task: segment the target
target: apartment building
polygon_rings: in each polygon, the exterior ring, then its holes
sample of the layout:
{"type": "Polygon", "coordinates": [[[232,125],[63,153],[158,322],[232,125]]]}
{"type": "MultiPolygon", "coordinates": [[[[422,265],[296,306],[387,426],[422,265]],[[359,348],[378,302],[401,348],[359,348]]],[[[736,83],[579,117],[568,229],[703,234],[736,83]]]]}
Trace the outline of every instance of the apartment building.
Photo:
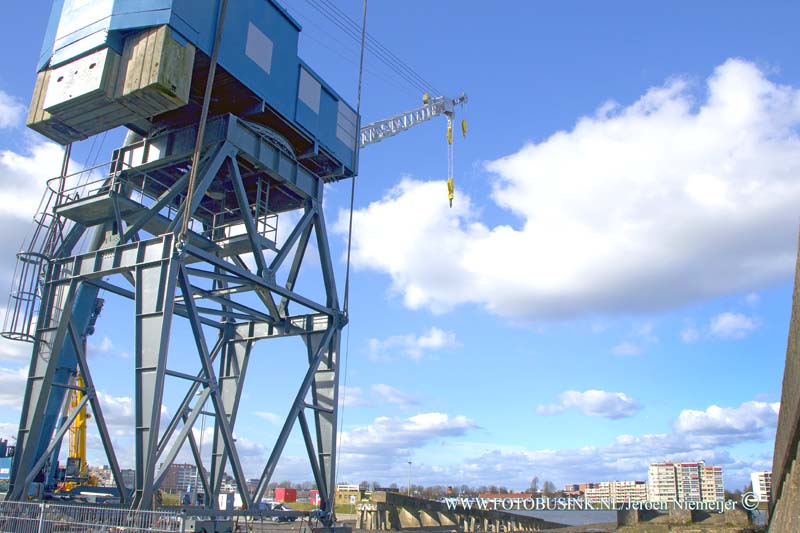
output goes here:
{"type": "Polygon", "coordinates": [[[771,498],[771,489],[772,473],[770,472],[765,471],[761,472],[751,472],[751,480],[753,488],[753,491],[758,500],[762,502],[768,502],[771,498]]]}
{"type": "Polygon", "coordinates": [[[721,466],[704,466],[701,467],[701,491],[702,501],[725,501],[724,489],[721,466]]]}
{"type": "Polygon", "coordinates": [[[586,501],[590,503],[600,503],[612,501],[620,502],[635,501],[646,501],[648,497],[646,481],[611,481],[589,484],[593,487],[587,487],[584,491],[586,501]]]}
{"type": "Polygon", "coordinates": [[[706,466],[704,461],[692,463],[678,463],[668,462],[651,464],[648,473],[648,500],[653,501],[669,502],[674,500],[685,501],[724,501],[724,487],[722,475],[722,466],[706,466]]]}
{"type": "Polygon", "coordinates": [[[657,463],[649,465],[648,474],[648,500],[658,502],[669,502],[677,499],[678,495],[677,490],[676,471],[674,463],[657,463]]]}

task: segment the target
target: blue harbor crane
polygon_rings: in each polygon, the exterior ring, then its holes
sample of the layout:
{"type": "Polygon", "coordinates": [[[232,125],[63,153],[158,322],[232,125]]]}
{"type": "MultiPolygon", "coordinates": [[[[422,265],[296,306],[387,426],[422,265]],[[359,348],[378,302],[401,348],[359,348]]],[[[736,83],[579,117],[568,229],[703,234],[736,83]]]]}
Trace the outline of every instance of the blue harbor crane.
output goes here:
{"type": "MultiPolygon", "coordinates": [[[[2,335],[33,344],[10,481],[9,500],[23,500],[50,490],[63,436],[90,409],[123,505],[138,509],[152,509],[168,468],[188,441],[208,507],[216,503],[226,470],[232,471],[243,504],[251,510],[263,498],[293,427],[299,424],[320,499],[322,523],[330,525],[333,519],[341,332],[349,320],[339,298],[322,204],[325,185],[357,176],[359,149],[439,115],[447,117],[450,151],[449,189],[452,203],[452,125],[455,109],[468,98],[426,97],[418,109],[361,127],[358,112],[297,56],[300,25],[274,0],[55,0],[47,28],[27,126],[66,147],[62,174],[49,181],[32,237],[18,255],[15,279],[2,335]],[[305,345],[308,363],[281,430],[253,490],[249,490],[233,433],[254,344],[285,337],[299,337],[305,345]],[[132,492],[123,485],[118,454],[108,428],[85,349],[87,336],[102,326],[100,290],[108,298],[129,299],[135,307],[133,322],[135,481],[132,492]],[[109,165],[69,173],[70,144],[121,126],[129,129],[124,145],[113,152],[109,165]],[[197,372],[176,371],[168,358],[173,322],[184,319],[191,329],[197,372]],[[193,429],[199,417],[209,410],[214,417],[210,464],[204,464],[193,429]],[[184,384],[181,403],[168,420],[162,420],[165,381],[169,376],[184,384]],[[295,285],[308,260],[321,277],[322,296],[301,294],[295,285]],[[277,238],[278,219],[292,225],[282,243],[277,238]],[[69,405],[74,390],[80,400],[69,405]],[[307,254],[310,243],[319,253],[307,254]]],[[[268,376],[257,376],[261,391],[268,376]]]]}

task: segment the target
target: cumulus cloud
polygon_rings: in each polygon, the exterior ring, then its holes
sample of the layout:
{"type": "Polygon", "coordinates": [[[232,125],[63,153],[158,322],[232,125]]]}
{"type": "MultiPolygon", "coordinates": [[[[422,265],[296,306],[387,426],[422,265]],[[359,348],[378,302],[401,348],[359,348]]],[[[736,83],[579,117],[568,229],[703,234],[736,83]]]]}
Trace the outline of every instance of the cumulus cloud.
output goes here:
{"type": "Polygon", "coordinates": [[[637,326],[630,331],[626,339],[616,345],[612,349],[612,354],[620,356],[634,356],[644,353],[646,345],[657,343],[659,339],[655,334],[654,330],[655,328],[653,322],[647,322],[637,326]]]}
{"type": "MultiPolygon", "coordinates": [[[[594,116],[581,118],[571,131],[561,131],[539,142],[531,142],[513,153],[485,165],[494,178],[492,199],[498,207],[517,217],[514,224],[493,225],[479,218],[480,208],[465,194],[449,209],[440,202],[444,182],[404,179],[382,198],[354,212],[353,265],[387,273],[407,307],[446,311],[459,304],[477,304],[496,314],[531,319],[561,319],[596,313],[624,313],[665,309],[725,294],[753,290],[789,276],[793,272],[796,241],[796,206],[800,200],[800,137],[800,91],[771,81],[753,63],[732,59],[717,67],[705,83],[705,95],[685,79],[675,78],[649,90],[631,105],[604,104],[594,116]]],[[[346,235],[346,214],[341,214],[335,230],[346,235]]]]}
{"type": "Polygon", "coordinates": [[[25,106],[19,102],[10,95],[1,90],[0,91],[0,129],[9,128],[18,126],[22,123],[26,110],[25,106]]]}
{"type": "MultiPolygon", "coordinates": [[[[134,433],[134,426],[133,399],[128,396],[118,396],[100,391],[97,392],[99,401],[107,427],[113,436],[122,437],[132,436],[134,433]]],[[[170,416],[169,410],[162,403],[160,415],[160,428],[163,430],[169,422],[170,416]]]]}
{"type": "Polygon", "coordinates": [[[26,381],[28,373],[25,368],[4,368],[0,367],[0,405],[17,408],[21,407],[24,394],[26,381]]]}
{"type": "Polygon", "coordinates": [[[472,420],[464,416],[453,416],[443,413],[434,412],[418,414],[405,419],[385,417],[376,418],[371,424],[357,427],[348,431],[342,431],[340,451],[349,455],[367,455],[393,461],[392,457],[399,455],[408,455],[411,450],[421,447],[437,439],[460,436],[477,426],[472,420]]]}
{"type": "Polygon", "coordinates": [[[18,432],[18,428],[17,424],[13,424],[4,422],[0,422],[0,438],[10,440],[13,445],[13,440],[16,440],[18,432]]]}
{"type": "Polygon", "coordinates": [[[414,396],[405,393],[394,387],[384,384],[375,384],[370,389],[374,397],[379,400],[400,407],[408,407],[418,403],[418,399],[414,396]]]}
{"type": "Polygon", "coordinates": [[[118,437],[127,436],[132,436],[134,431],[133,422],[133,401],[131,397],[122,396],[120,397],[110,394],[98,391],[98,397],[106,424],[111,434],[118,437]]]}
{"type": "Polygon", "coordinates": [[[367,404],[363,391],[360,387],[346,386],[340,386],[339,391],[339,402],[341,406],[350,407],[359,407],[367,404]]]}
{"type": "MultiPolygon", "coordinates": [[[[552,481],[558,486],[576,482],[594,482],[624,479],[646,481],[649,463],[661,461],[680,461],[691,462],[703,460],[708,464],[724,466],[726,487],[735,488],[744,486],[752,467],[752,463],[733,456],[726,450],[705,442],[693,442],[688,438],[671,434],[650,434],[641,436],[619,435],[610,444],[599,446],[585,446],[566,449],[542,449],[525,451],[503,450],[494,449],[469,458],[447,469],[448,475],[456,477],[469,485],[490,484],[500,484],[519,489],[527,487],[533,475],[552,481]]],[[[430,478],[442,480],[448,477],[430,474],[430,478]]]]}
{"type": "Polygon", "coordinates": [[[443,330],[432,326],[428,331],[420,335],[410,334],[392,336],[385,339],[369,339],[367,345],[369,357],[374,360],[387,360],[397,356],[405,357],[419,362],[425,354],[435,351],[456,347],[457,343],[455,333],[443,330]]]}
{"type": "Polygon", "coordinates": [[[758,401],[743,402],[738,408],[720,407],[713,404],[704,411],[696,410],[685,410],[681,412],[675,423],[675,430],[681,433],[689,433],[701,435],[747,435],[756,437],[764,434],[764,430],[770,430],[777,427],[778,415],[780,405],[778,402],[770,403],[758,401]]]}
{"type": "MultiPolygon", "coordinates": [[[[776,412],[778,405],[747,401],[737,408],[722,408],[726,416],[711,415],[710,419],[723,419],[721,423],[677,423],[673,432],[636,435],[621,434],[607,444],[585,445],[578,437],[573,448],[551,449],[504,448],[489,443],[471,442],[451,446],[456,457],[451,463],[428,465],[415,462],[414,483],[433,484],[449,483],[453,478],[470,485],[501,484],[511,488],[522,489],[528,486],[533,475],[560,484],[579,482],[593,482],[620,479],[646,480],[649,463],[664,461],[692,462],[701,460],[724,468],[726,489],[741,488],[748,482],[750,471],[769,468],[770,458],[762,455],[751,457],[734,455],[729,448],[743,442],[768,440],[773,437],[776,419],[767,412],[776,412]],[[739,423],[736,417],[741,417],[750,422],[739,423]]],[[[388,469],[380,472],[371,456],[350,455],[342,460],[342,471],[359,472],[354,477],[392,481],[403,477],[402,461],[395,460],[390,464],[379,463],[388,469]]],[[[715,412],[714,407],[696,413],[715,412]]],[[[678,419],[686,419],[687,410],[678,419]]]]}
{"type": "Polygon", "coordinates": [[[681,339],[684,343],[690,343],[694,342],[698,340],[700,335],[698,330],[692,326],[688,326],[682,331],[680,335],[681,339]]]}
{"type": "MultiPolygon", "coordinates": [[[[342,431],[339,448],[340,460],[340,478],[354,480],[370,479],[391,482],[401,479],[408,475],[408,467],[405,462],[419,449],[438,444],[451,444],[450,439],[463,436],[477,426],[473,420],[461,415],[453,416],[443,413],[432,412],[419,414],[406,418],[378,417],[370,424],[357,426],[351,429],[342,431]]],[[[417,482],[421,482],[426,468],[415,460],[416,469],[420,472],[420,478],[417,482]]]]}
{"type": "Polygon", "coordinates": [[[46,181],[60,174],[63,157],[63,147],[51,142],[36,140],[28,140],[23,153],[7,150],[0,151],[0,200],[5,207],[5,215],[12,215],[19,218],[30,220],[36,212],[40,202],[46,181]]]}
{"type": "Polygon", "coordinates": [[[89,346],[91,353],[108,353],[114,346],[112,340],[107,336],[105,336],[96,343],[93,342],[89,344],[89,346]]]}
{"type": "Polygon", "coordinates": [[[586,415],[614,419],[624,418],[633,416],[642,408],[630,396],[621,392],[611,392],[600,390],[589,390],[582,392],[571,390],[559,394],[559,404],[539,405],[536,412],[541,415],[550,415],[562,412],[573,407],[586,415]]]}
{"type": "Polygon", "coordinates": [[[742,339],[754,331],[758,328],[758,324],[756,320],[743,314],[737,313],[726,312],[718,315],[711,319],[709,327],[709,332],[711,336],[721,339],[742,339]]]}
{"type": "Polygon", "coordinates": [[[283,418],[279,417],[276,413],[269,412],[258,411],[253,413],[257,417],[268,422],[273,425],[279,425],[283,422],[283,418]]]}
{"type": "MultiPolygon", "coordinates": [[[[37,211],[48,179],[59,175],[63,158],[63,148],[54,143],[40,140],[30,135],[21,135],[23,147],[20,151],[0,150],[0,204],[3,208],[0,212],[0,226],[4,227],[0,235],[0,296],[11,288],[16,253],[22,249],[23,241],[29,238],[33,230],[33,218],[37,211]]],[[[76,168],[77,164],[71,167],[76,168]]]]}
{"type": "MultiPolygon", "coordinates": [[[[25,361],[30,359],[32,344],[26,342],[10,340],[0,336],[0,361],[25,361]]],[[[4,319],[7,312],[5,308],[0,308],[0,320],[4,319]]],[[[8,287],[0,286],[0,295],[3,295],[3,289],[8,289],[8,287]]]]}
{"type": "Polygon", "coordinates": [[[624,341],[616,345],[612,348],[612,354],[617,355],[623,356],[640,355],[644,350],[638,345],[628,341],[624,341]]]}

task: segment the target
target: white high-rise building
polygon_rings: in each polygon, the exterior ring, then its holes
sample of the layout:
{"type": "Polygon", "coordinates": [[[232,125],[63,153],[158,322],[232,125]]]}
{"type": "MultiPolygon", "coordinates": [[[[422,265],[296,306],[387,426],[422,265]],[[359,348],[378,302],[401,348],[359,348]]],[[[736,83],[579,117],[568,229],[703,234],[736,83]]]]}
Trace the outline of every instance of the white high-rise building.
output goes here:
{"type": "Polygon", "coordinates": [[[725,501],[723,479],[721,466],[701,466],[700,471],[701,487],[702,501],[725,501]]]}
{"type": "Polygon", "coordinates": [[[658,502],[670,502],[677,499],[677,492],[676,471],[674,463],[657,463],[649,465],[648,476],[648,500],[658,502]]]}
{"type": "Polygon", "coordinates": [[[771,489],[772,473],[767,471],[761,472],[751,472],[751,480],[753,488],[753,492],[757,499],[762,502],[768,502],[771,498],[771,489]]]}
{"type": "Polygon", "coordinates": [[[652,501],[669,502],[676,500],[681,501],[724,501],[724,488],[722,476],[722,467],[716,466],[707,466],[701,461],[696,463],[655,463],[650,465],[648,473],[648,499],[652,501]]]}
{"type": "Polygon", "coordinates": [[[647,491],[647,486],[645,481],[613,481],[607,482],[594,483],[592,487],[585,489],[585,498],[588,503],[600,503],[613,501],[620,502],[646,501],[648,496],[647,491]]]}

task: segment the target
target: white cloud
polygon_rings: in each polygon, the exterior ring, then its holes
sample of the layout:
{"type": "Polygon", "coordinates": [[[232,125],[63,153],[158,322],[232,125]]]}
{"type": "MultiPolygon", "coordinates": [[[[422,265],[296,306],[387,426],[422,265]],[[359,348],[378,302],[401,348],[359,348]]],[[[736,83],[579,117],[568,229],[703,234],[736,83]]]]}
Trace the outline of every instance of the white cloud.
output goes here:
{"type": "MultiPolygon", "coordinates": [[[[595,116],[581,118],[571,131],[562,131],[485,165],[495,176],[492,198],[496,205],[518,217],[516,225],[492,225],[479,219],[480,212],[467,195],[461,195],[450,210],[442,200],[443,182],[404,179],[380,199],[354,212],[353,265],[385,272],[408,307],[445,311],[461,304],[477,304],[496,314],[532,319],[558,319],[597,313],[621,313],[664,309],[725,294],[756,289],[792,275],[796,249],[796,206],[800,200],[800,138],[800,91],[771,82],[753,63],[730,59],[712,72],[703,97],[685,80],[673,79],[648,91],[630,106],[607,105],[595,116]]],[[[346,215],[342,212],[335,230],[346,234],[346,215]]]]}
{"type": "Polygon", "coordinates": [[[360,426],[348,431],[342,431],[340,451],[348,455],[368,455],[392,462],[397,455],[407,455],[410,451],[442,438],[459,436],[476,427],[476,423],[464,416],[449,416],[448,414],[432,412],[419,414],[403,419],[384,417],[377,418],[368,426],[360,426]]]}
{"type": "Polygon", "coordinates": [[[418,403],[418,399],[416,397],[407,394],[394,387],[384,384],[376,384],[371,387],[372,394],[379,400],[401,407],[408,407],[418,403]]]}
{"type": "Polygon", "coordinates": [[[279,425],[283,422],[283,418],[279,417],[276,413],[258,411],[253,413],[256,416],[268,422],[273,425],[279,425]]]}
{"type": "Polygon", "coordinates": [[[134,432],[133,418],[133,401],[131,397],[118,397],[104,392],[98,391],[98,399],[103,413],[103,417],[110,433],[117,437],[132,436],[134,432]]]}
{"type": "Polygon", "coordinates": [[[571,390],[559,394],[560,403],[556,404],[544,405],[537,406],[537,414],[548,415],[559,413],[571,408],[575,408],[588,416],[602,417],[612,419],[624,418],[633,416],[642,408],[629,396],[621,392],[611,392],[600,390],[589,390],[582,392],[571,390]]]}
{"type": "MultiPolygon", "coordinates": [[[[134,422],[133,401],[131,397],[125,396],[118,397],[111,394],[97,391],[98,398],[105,422],[112,436],[121,437],[127,437],[134,435],[134,422]]],[[[169,422],[170,418],[169,410],[162,403],[160,415],[160,427],[162,431],[169,422]]]]}
{"type": "Polygon", "coordinates": [[[694,410],[685,410],[681,412],[675,424],[676,431],[683,433],[689,433],[705,435],[760,435],[763,430],[777,427],[778,414],[780,405],[778,402],[770,403],[759,401],[750,401],[742,404],[737,408],[729,408],[712,405],[704,411],[694,410]]]}
{"type": "Polygon", "coordinates": [[[651,322],[646,322],[635,327],[627,335],[628,339],[619,343],[612,348],[612,354],[620,356],[632,356],[644,353],[644,346],[657,343],[659,340],[654,331],[656,326],[651,322]]]}
{"type": "Polygon", "coordinates": [[[90,348],[91,352],[96,353],[108,353],[113,347],[113,343],[109,337],[105,336],[96,344],[94,343],[90,343],[90,348]]]}
{"type": "Polygon", "coordinates": [[[681,333],[681,340],[685,343],[690,343],[694,342],[698,340],[700,335],[697,329],[692,326],[687,326],[681,333]]]}
{"type": "MultiPolygon", "coordinates": [[[[32,344],[27,342],[10,340],[4,337],[0,337],[0,361],[25,361],[30,359],[32,344]]],[[[4,320],[7,310],[4,308],[0,308],[0,319],[4,320]]],[[[2,294],[3,288],[0,285],[0,298],[2,294]]]]}
{"type": "MultiPolygon", "coordinates": [[[[43,141],[28,134],[22,136],[23,150],[19,152],[8,150],[0,150],[0,204],[3,208],[0,212],[0,226],[3,230],[0,234],[0,295],[4,295],[11,287],[16,254],[31,235],[34,229],[33,218],[38,208],[48,179],[59,175],[63,158],[63,148],[54,143],[43,141]]],[[[71,169],[79,166],[71,163],[71,169]]]]}
{"type": "Polygon", "coordinates": [[[369,357],[374,360],[386,360],[398,355],[418,361],[427,353],[458,346],[455,333],[442,330],[436,327],[431,327],[427,332],[421,335],[408,334],[404,335],[397,335],[381,340],[373,338],[368,340],[368,349],[369,357]]]}
{"type": "Polygon", "coordinates": [[[0,437],[10,441],[10,444],[13,444],[17,437],[18,431],[18,425],[4,422],[0,422],[0,437]]]}
{"type": "MultiPolygon", "coordinates": [[[[369,424],[342,431],[339,448],[340,460],[339,479],[348,479],[356,483],[362,479],[379,480],[387,483],[405,479],[410,473],[406,462],[414,455],[416,450],[426,447],[453,446],[458,445],[451,438],[460,437],[477,427],[474,421],[464,416],[452,416],[442,413],[425,413],[405,418],[378,417],[369,424]]],[[[423,482],[424,466],[415,459],[415,483],[423,482]]]]}
{"type": "Polygon", "coordinates": [[[751,470],[752,463],[732,456],[729,452],[713,443],[695,442],[683,436],[672,434],[650,434],[641,436],[619,435],[610,444],[598,446],[578,446],[569,449],[505,450],[494,449],[465,460],[448,468],[446,476],[429,476],[442,483],[450,476],[470,485],[489,484],[500,484],[512,488],[523,489],[528,486],[534,474],[542,480],[549,480],[562,487],[565,483],[606,481],[623,479],[647,481],[648,466],[651,462],[666,461],[695,461],[704,460],[708,464],[724,466],[726,488],[736,488],[744,486],[751,470]]]}
{"type": "Polygon", "coordinates": [[[25,368],[6,368],[0,367],[0,405],[9,407],[20,408],[22,404],[28,372],[25,368]]]}
{"type": "Polygon", "coordinates": [[[753,307],[757,306],[761,299],[761,297],[758,293],[754,292],[750,292],[745,298],[746,303],[751,306],[753,307]]]}
{"type": "Polygon", "coordinates": [[[743,314],[738,313],[724,312],[711,319],[709,327],[709,332],[711,336],[722,339],[740,339],[745,337],[758,328],[758,324],[756,320],[743,314]]]}
{"type": "MultiPolygon", "coordinates": [[[[25,153],[20,153],[9,150],[0,150],[0,201],[5,207],[4,216],[13,216],[30,221],[36,212],[45,189],[46,181],[60,174],[63,157],[63,147],[51,142],[46,142],[38,140],[28,140],[25,153]]],[[[22,235],[16,235],[20,242],[22,235]]]]}
{"type": "Polygon", "coordinates": [[[364,397],[363,391],[360,387],[346,386],[340,386],[339,391],[339,400],[340,406],[349,407],[358,407],[367,405],[366,399],[364,397]]]}
{"type": "Polygon", "coordinates": [[[10,95],[0,90],[0,129],[7,128],[12,128],[21,125],[26,111],[26,107],[19,102],[10,95]]]}
{"type": "MultiPolygon", "coordinates": [[[[586,440],[578,435],[573,448],[557,449],[531,449],[498,446],[492,443],[460,441],[448,444],[448,455],[454,457],[453,461],[427,465],[415,462],[414,481],[423,484],[449,484],[453,478],[470,485],[500,484],[513,489],[525,489],[534,475],[543,480],[553,481],[558,486],[568,483],[626,479],[647,480],[648,465],[653,462],[666,461],[703,461],[724,467],[726,489],[742,488],[749,480],[750,472],[772,464],[769,456],[736,456],[729,450],[734,445],[750,441],[769,441],[774,435],[775,419],[763,413],[759,414],[762,410],[774,411],[776,405],[751,407],[760,402],[746,402],[738,408],[723,408],[723,410],[735,412],[747,419],[754,416],[761,421],[741,425],[733,420],[733,430],[711,431],[702,424],[667,433],[633,435],[621,434],[607,444],[585,445],[586,440]]],[[[353,455],[342,460],[342,471],[363,473],[368,479],[393,480],[403,479],[403,462],[396,459],[381,472],[369,457],[353,455]]],[[[353,478],[364,479],[359,474],[353,478]]]]}
{"type": "Polygon", "coordinates": [[[614,355],[625,356],[639,355],[643,353],[643,349],[638,345],[631,342],[626,341],[618,344],[612,348],[612,352],[614,355]]]}

